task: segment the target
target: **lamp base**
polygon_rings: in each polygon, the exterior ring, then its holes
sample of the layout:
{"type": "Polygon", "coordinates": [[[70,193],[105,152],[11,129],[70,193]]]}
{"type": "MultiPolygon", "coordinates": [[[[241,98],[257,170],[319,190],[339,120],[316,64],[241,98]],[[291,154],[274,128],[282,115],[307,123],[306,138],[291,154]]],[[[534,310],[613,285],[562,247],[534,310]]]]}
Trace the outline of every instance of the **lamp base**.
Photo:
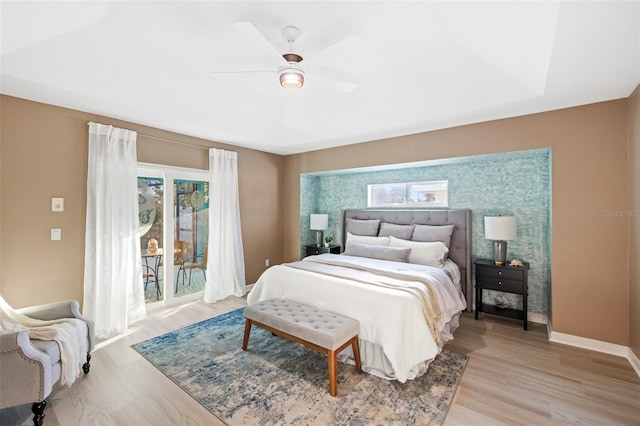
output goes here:
{"type": "Polygon", "coordinates": [[[503,265],[506,263],[507,241],[493,241],[493,258],[495,265],[503,265]]]}
{"type": "Polygon", "coordinates": [[[316,247],[322,247],[323,237],[323,231],[321,230],[316,230],[316,247]]]}

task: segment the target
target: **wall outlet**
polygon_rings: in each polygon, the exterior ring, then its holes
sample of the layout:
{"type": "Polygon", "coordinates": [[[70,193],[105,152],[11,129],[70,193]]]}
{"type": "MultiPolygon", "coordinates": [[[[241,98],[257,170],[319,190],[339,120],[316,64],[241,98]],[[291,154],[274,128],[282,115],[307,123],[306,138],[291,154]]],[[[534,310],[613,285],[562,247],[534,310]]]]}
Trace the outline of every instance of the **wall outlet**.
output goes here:
{"type": "Polygon", "coordinates": [[[64,210],[64,198],[54,197],[52,199],[52,204],[51,208],[53,212],[63,212],[64,210]]]}
{"type": "Polygon", "coordinates": [[[269,267],[270,265],[270,261],[269,259],[265,259],[265,267],[269,267]]]}

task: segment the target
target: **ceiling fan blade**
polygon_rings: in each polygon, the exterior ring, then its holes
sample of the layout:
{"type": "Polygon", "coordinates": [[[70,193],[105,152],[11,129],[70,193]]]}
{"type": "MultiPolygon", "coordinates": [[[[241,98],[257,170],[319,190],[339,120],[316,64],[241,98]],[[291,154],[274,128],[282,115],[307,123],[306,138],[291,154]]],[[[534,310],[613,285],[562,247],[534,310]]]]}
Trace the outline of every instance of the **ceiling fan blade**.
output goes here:
{"type": "Polygon", "coordinates": [[[213,70],[209,72],[212,74],[247,74],[268,73],[274,73],[274,70],[241,70],[233,69],[225,70],[221,70],[217,69],[219,70],[213,70]]]}
{"type": "Polygon", "coordinates": [[[282,56],[282,52],[265,37],[263,33],[259,31],[253,23],[249,22],[236,22],[232,24],[235,29],[247,39],[259,45],[273,53],[275,57],[277,57],[279,61],[286,65],[287,64],[286,60],[282,56]]]}
{"type": "Polygon", "coordinates": [[[328,51],[338,52],[342,52],[344,58],[351,56],[360,48],[361,43],[358,37],[352,31],[348,24],[342,20],[338,20],[321,29],[314,31],[313,34],[305,39],[303,44],[305,47],[303,56],[307,62],[317,55],[323,54],[328,51]]]}
{"type": "Polygon", "coordinates": [[[330,45],[318,51],[314,54],[305,56],[303,63],[308,66],[321,62],[330,63],[342,62],[354,56],[359,51],[362,44],[360,40],[356,35],[352,34],[345,38],[343,38],[334,42],[330,45]]]}
{"type": "Polygon", "coordinates": [[[347,93],[352,92],[357,86],[357,84],[350,81],[335,78],[313,72],[308,78],[307,81],[311,81],[316,80],[319,84],[331,89],[336,90],[347,93]]]}

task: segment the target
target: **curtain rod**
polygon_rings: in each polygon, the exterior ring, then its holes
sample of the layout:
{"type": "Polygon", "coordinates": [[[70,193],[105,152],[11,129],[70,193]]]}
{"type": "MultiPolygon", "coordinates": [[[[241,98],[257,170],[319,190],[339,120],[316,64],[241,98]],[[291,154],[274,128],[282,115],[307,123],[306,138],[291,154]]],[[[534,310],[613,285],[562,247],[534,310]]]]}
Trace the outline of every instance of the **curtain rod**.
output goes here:
{"type": "MultiPolygon", "coordinates": [[[[138,136],[145,137],[143,138],[153,139],[165,142],[182,145],[198,148],[205,149],[215,148],[211,147],[194,144],[186,142],[169,139],[137,132],[136,132],[138,136]]],[[[87,122],[87,126],[89,126],[91,122],[87,122]]]]}
{"type": "Polygon", "coordinates": [[[149,139],[153,139],[170,143],[188,146],[198,148],[205,149],[209,149],[214,147],[209,147],[195,144],[191,143],[164,138],[145,134],[143,133],[137,133],[138,135],[149,139]]]}

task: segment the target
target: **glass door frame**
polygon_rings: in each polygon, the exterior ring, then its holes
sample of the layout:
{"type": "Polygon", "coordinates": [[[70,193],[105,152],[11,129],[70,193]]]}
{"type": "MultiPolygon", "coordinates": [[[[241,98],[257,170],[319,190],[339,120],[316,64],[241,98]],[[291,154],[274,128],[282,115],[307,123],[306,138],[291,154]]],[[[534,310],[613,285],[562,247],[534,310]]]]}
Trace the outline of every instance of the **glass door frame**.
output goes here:
{"type": "MultiPolygon", "coordinates": [[[[138,162],[137,165],[137,175],[163,179],[164,184],[163,203],[163,247],[174,247],[175,221],[173,213],[174,208],[173,203],[175,198],[174,189],[174,180],[192,180],[209,181],[209,171],[205,170],[138,162]]],[[[161,272],[162,278],[162,288],[163,300],[146,304],[146,310],[151,310],[166,306],[182,304],[203,299],[204,295],[204,291],[197,292],[178,297],[175,297],[175,287],[174,285],[176,277],[173,268],[164,267],[161,272]],[[171,284],[169,287],[167,283],[171,284]]],[[[165,265],[172,264],[172,258],[169,258],[168,264],[166,254],[163,262],[165,265]]]]}

